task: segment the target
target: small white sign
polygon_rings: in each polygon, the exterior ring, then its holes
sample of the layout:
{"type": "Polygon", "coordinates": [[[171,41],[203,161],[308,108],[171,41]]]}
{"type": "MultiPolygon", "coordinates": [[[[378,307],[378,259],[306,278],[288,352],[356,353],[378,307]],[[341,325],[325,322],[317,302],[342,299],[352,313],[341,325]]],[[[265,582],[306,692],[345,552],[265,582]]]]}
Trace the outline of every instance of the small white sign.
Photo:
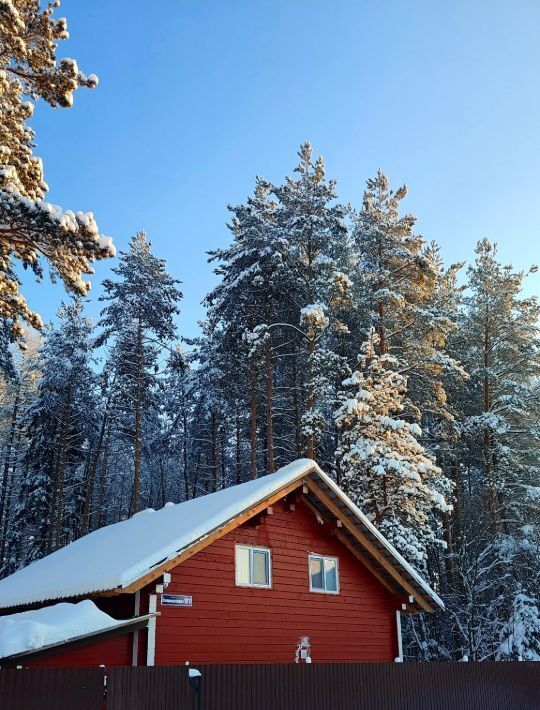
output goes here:
{"type": "Polygon", "coordinates": [[[170,594],[163,593],[161,596],[161,606],[174,606],[191,607],[193,603],[192,596],[190,595],[182,595],[170,594]]]}

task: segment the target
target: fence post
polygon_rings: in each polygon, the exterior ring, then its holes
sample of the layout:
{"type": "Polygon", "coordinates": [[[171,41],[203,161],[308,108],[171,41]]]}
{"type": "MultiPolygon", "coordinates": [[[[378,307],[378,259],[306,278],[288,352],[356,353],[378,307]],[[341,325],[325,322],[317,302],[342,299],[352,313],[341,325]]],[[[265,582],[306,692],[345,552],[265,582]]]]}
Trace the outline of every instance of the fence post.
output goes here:
{"type": "Polygon", "coordinates": [[[189,685],[193,693],[193,702],[194,710],[200,710],[201,706],[201,686],[202,674],[198,669],[187,666],[189,682],[189,685]]]}
{"type": "Polygon", "coordinates": [[[102,706],[103,710],[106,710],[107,702],[107,676],[106,667],[104,664],[100,664],[98,667],[103,670],[103,697],[102,706]]]}

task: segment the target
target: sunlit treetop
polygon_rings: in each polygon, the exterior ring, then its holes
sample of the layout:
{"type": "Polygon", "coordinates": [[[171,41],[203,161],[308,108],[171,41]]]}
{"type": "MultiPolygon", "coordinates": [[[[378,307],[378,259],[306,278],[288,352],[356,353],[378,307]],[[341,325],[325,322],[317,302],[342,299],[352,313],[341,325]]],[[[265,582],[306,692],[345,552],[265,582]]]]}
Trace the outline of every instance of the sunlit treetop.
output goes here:
{"type": "Polygon", "coordinates": [[[66,18],[53,18],[53,13],[61,3],[57,1],[42,9],[38,0],[0,0],[0,313],[0,317],[7,323],[12,341],[22,341],[23,321],[38,329],[42,326],[39,315],[31,310],[20,290],[20,282],[16,272],[16,263],[32,269],[39,281],[43,274],[43,259],[47,262],[52,280],[60,278],[69,292],[84,295],[90,290],[90,282],[82,277],[93,273],[92,262],[115,255],[115,250],[111,239],[100,234],[92,212],[74,212],[49,203],[44,200],[48,187],[45,181],[41,159],[33,154],[35,134],[27,122],[32,117],[35,101],[41,98],[54,108],[73,106],[73,91],[81,86],[93,88],[98,84],[98,76],[82,74],[73,58],[56,59],[59,42],[69,37],[66,18]]]}

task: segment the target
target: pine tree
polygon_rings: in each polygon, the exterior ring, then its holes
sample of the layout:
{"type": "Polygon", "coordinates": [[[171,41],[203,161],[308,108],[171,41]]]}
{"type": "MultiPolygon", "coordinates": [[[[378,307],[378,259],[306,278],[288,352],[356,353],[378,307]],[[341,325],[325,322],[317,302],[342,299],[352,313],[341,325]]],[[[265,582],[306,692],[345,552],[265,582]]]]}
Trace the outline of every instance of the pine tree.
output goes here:
{"type": "Polygon", "coordinates": [[[41,374],[41,358],[42,338],[35,332],[25,332],[25,348],[13,348],[13,358],[14,376],[3,382],[0,409],[1,422],[0,429],[1,472],[0,483],[0,560],[3,560],[10,528],[14,502],[17,498],[20,485],[21,470],[27,447],[28,434],[27,430],[29,409],[34,404],[37,392],[37,387],[41,374]]]}
{"type": "Polygon", "coordinates": [[[540,305],[535,297],[523,298],[520,294],[525,273],[513,271],[512,266],[503,266],[498,262],[496,247],[484,239],[477,246],[475,264],[469,268],[469,292],[464,300],[465,311],[460,323],[459,352],[471,375],[462,394],[463,434],[467,445],[464,463],[469,491],[481,487],[484,497],[484,508],[494,530],[510,532],[529,522],[527,509],[533,502],[529,496],[540,479],[540,470],[537,455],[540,438],[540,392],[536,382],[540,372],[540,305]]]}
{"type": "Polygon", "coordinates": [[[228,248],[210,252],[210,260],[220,262],[215,272],[222,280],[205,300],[208,310],[208,322],[213,322],[214,357],[219,358],[221,370],[228,372],[231,403],[243,401],[249,413],[250,476],[255,477],[258,471],[258,427],[262,403],[264,407],[265,442],[263,448],[266,472],[272,472],[275,466],[274,439],[275,402],[273,394],[275,349],[278,344],[278,333],[269,332],[265,326],[282,319],[282,283],[283,264],[280,246],[272,237],[271,229],[276,205],[270,198],[271,184],[257,176],[254,193],[245,203],[229,208],[233,215],[229,228],[234,240],[228,248]],[[261,342],[261,348],[254,347],[256,341],[261,342]],[[249,389],[243,385],[249,381],[249,389]],[[265,388],[260,387],[262,378],[265,388]]]}
{"type": "Polygon", "coordinates": [[[195,496],[198,482],[197,447],[194,434],[196,423],[193,413],[197,378],[187,355],[179,344],[173,350],[168,360],[165,380],[163,386],[163,412],[165,432],[163,446],[167,451],[172,466],[173,490],[172,500],[187,500],[195,496]]]}
{"type": "Polygon", "coordinates": [[[501,643],[497,656],[497,660],[509,660],[540,661],[540,611],[538,605],[538,594],[533,597],[518,592],[514,598],[511,616],[501,629],[501,643]]]}
{"type": "Polygon", "coordinates": [[[315,451],[333,466],[333,427],[328,427],[333,397],[346,369],[346,354],[342,347],[348,333],[343,314],[351,307],[349,292],[351,284],[346,272],[350,247],[344,218],[347,210],[335,203],[335,182],[326,179],[323,159],[313,160],[311,146],[306,142],[299,150],[298,178],[287,178],[284,185],[277,186],[258,177],[254,194],[245,204],[234,207],[230,226],[233,236],[231,247],[211,253],[211,259],[220,261],[216,271],[222,280],[206,300],[209,322],[213,322],[214,354],[227,378],[227,385],[222,395],[235,413],[235,465],[238,479],[242,477],[245,422],[240,410],[247,411],[251,477],[263,467],[268,472],[304,453],[315,457],[315,451]],[[248,393],[240,385],[249,381],[248,393]]]}
{"type": "Polygon", "coordinates": [[[52,107],[70,107],[73,101],[73,92],[80,86],[94,88],[98,82],[96,75],[85,76],[79,69],[75,60],[66,58],[57,63],[56,54],[58,42],[68,38],[66,18],[52,19],[53,10],[61,3],[52,1],[42,10],[38,0],[12,0],[3,3],[0,12],[0,37],[2,48],[0,59],[0,267],[0,317],[7,325],[10,340],[21,340],[23,333],[21,320],[38,329],[42,327],[40,316],[31,310],[19,290],[20,285],[16,263],[31,269],[40,280],[43,273],[41,258],[45,257],[53,277],[59,277],[70,293],[86,295],[91,283],[82,279],[83,275],[93,273],[91,262],[115,255],[112,240],[100,234],[92,213],[66,211],[43,200],[48,187],[44,180],[41,160],[33,155],[34,131],[26,124],[34,109],[33,101],[42,98],[52,107]]]}
{"type": "Polygon", "coordinates": [[[302,433],[305,439],[305,454],[312,459],[317,456],[317,445],[326,429],[326,392],[343,369],[344,363],[328,346],[330,333],[336,330],[343,332],[343,326],[335,313],[337,302],[345,304],[349,282],[341,268],[348,258],[348,232],[344,221],[346,209],[335,202],[337,197],[335,181],[326,179],[324,160],[320,157],[314,161],[311,144],[307,141],[299,148],[299,165],[294,169],[299,175],[298,179],[287,177],[283,185],[273,188],[279,204],[276,214],[273,237],[281,246],[283,262],[286,268],[282,282],[283,291],[291,306],[288,323],[289,339],[294,328],[297,348],[303,357],[297,358],[296,367],[308,373],[303,385],[305,393],[302,417],[302,433]]]}
{"type": "Polygon", "coordinates": [[[387,177],[380,170],[374,179],[368,179],[363,201],[363,206],[355,221],[354,238],[358,255],[358,281],[369,327],[375,327],[379,340],[378,348],[381,354],[390,353],[398,357],[408,378],[408,407],[419,419],[429,413],[446,416],[446,397],[442,383],[445,376],[452,372],[465,376],[458,363],[446,353],[447,338],[457,328],[438,297],[439,290],[444,290],[448,275],[443,271],[437,248],[426,244],[422,236],[414,233],[415,218],[412,214],[399,215],[400,205],[408,193],[405,185],[393,192],[387,177]]]}
{"type": "Polygon", "coordinates": [[[24,563],[42,556],[74,539],[80,526],[81,469],[86,456],[86,445],[94,425],[95,394],[94,389],[95,377],[92,367],[92,324],[83,315],[80,300],[61,307],[58,328],[48,330],[42,354],[43,368],[35,403],[28,411],[24,425],[29,441],[23,465],[24,471],[14,517],[12,535],[10,540],[11,556],[8,567],[12,569],[24,563]]]}
{"type": "Polygon", "coordinates": [[[115,400],[122,433],[133,449],[133,467],[130,511],[137,512],[140,506],[143,448],[143,433],[145,409],[150,406],[160,350],[175,338],[174,316],[179,312],[178,303],[182,295],[175,285],[179,282],[172,278],[166,270],[164,260],[155,257],[151,251],[151,244],[147,239],[145,233],[141,231],[134,236],[130,243],[129,250],[121,253],[119,265],[112,270],[119,279],[103,281],[104,295],[99,299],[109,303],[102,311],[100,325],[104,329],[96,342],[97,347],[113,340],[111,367],[115,373],[115,400]]]}
{"type": "Polygon", "coordinates": [[[539,345],[539,308],[535,298],[524,298],[521,294],[525,275],[499,263],[495,246],[484,239],[477,245],[475,262],[468,270],[468,282],[458,318],[459,329],[450,339],[450,353],[463,363],[470,375],[466,380],[457,378],[447,383],[448,403],[455,419],[455,439],[442,456],[455,484],[455,511],[450,530],[451,544],[445,558],[446,570],[441,576],[441,584],[447,608],[442,632],[432,620],[428,620],[422,629],[426,636],[420,640],[423,648],[439,643],[449,657],[456,659],[466,654],[471,660],[517,657],[513,628],[520,626],[517,620],[528,613],[529,605],[525,598],[535,599],[539,573],[540,520],[537,502],[540,498],[538,463],[538,419],[540,408],[538,381],[539,345]]]}
{"type": "Polygon", "coordinates": [[[426,572],[429,548],[440,543],[440,514],[451,510],[444,497],[451,490],[449,483],[418,442],[421,432],[419,425],[397,418],[404,408],[407,379],[396,371],[399,362],[387,353],[380,355],[376,352],[380,346],[378,334],[373,329],[362,348],[357,369],[343,383],[344,388],[335,417],[343,436],[336,456],[340,462],[341,484],[352,499],[375,523],[397,549],[421,572],[426,572]]]}

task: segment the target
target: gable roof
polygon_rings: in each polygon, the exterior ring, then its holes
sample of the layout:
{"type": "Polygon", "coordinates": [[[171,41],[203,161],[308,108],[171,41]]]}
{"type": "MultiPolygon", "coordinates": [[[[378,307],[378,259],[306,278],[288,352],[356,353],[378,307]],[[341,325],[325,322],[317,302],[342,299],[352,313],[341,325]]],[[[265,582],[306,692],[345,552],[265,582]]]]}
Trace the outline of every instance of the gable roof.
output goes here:
{"type": "Polygon", "coordinates": [[[302,487],[304,499],[322,518],[340,520],[341,528],[335,531],[340,540],[397,596],[408,597],[413,609],[432,611],[434,606],[445,607],[439,597],[326,474],[310,459],[300,459],[267,476],[178,504],[167,503],[160,511],[145,510],[124,521],[97,530],[35,562],[0,581],[0,608],[20,606],[58,599],[76,598],[84,595],[131,592],[152,581],[217,538],[230,531],[289,493],[302,487]]]}

